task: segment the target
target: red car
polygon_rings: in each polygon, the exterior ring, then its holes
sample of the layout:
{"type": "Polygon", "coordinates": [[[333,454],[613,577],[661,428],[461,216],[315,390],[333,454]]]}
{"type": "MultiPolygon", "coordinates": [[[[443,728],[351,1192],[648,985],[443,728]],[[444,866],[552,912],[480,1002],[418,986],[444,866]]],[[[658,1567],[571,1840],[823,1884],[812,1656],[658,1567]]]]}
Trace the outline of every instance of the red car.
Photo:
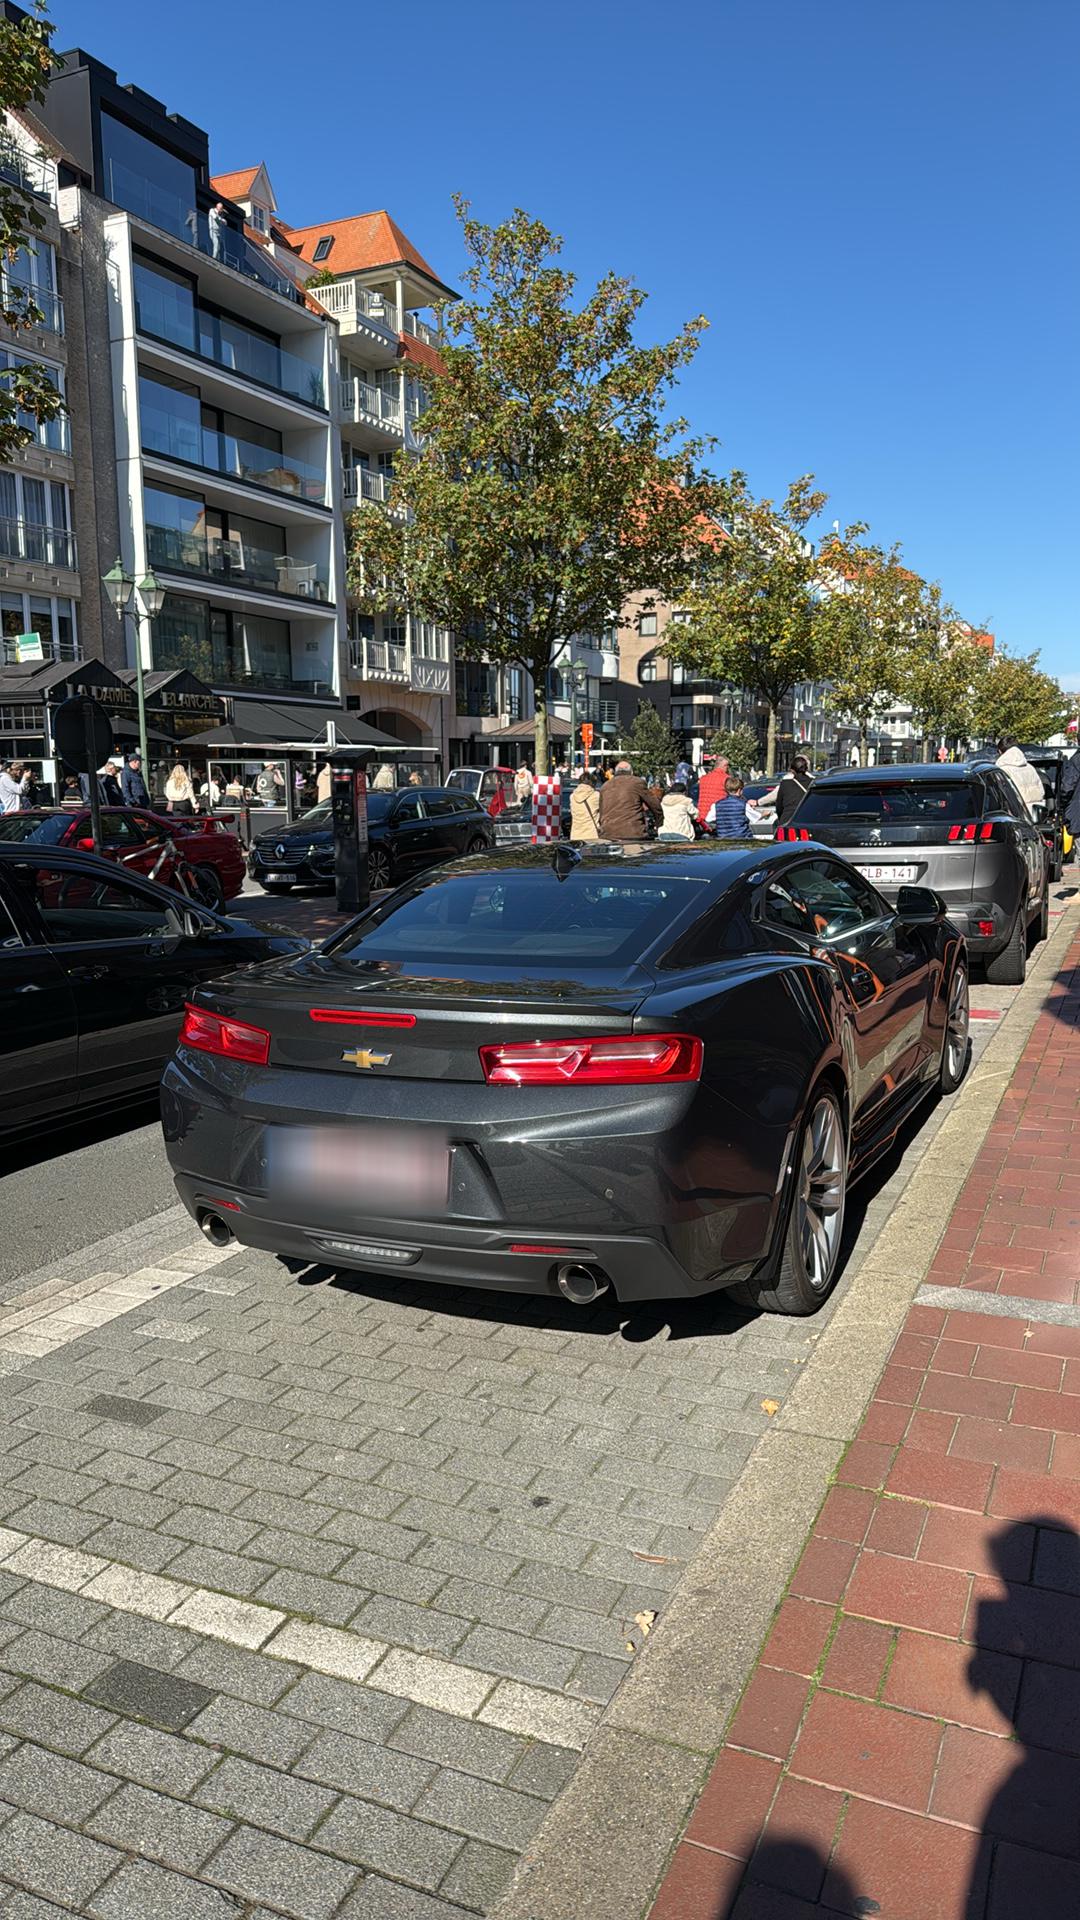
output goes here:
{"type": "MultiPolygon", "coordinates": [[[[220,909],[241,890],[246,868],[237,835],[219,818],[196,816],[159,816],[146,809],[102,807],[102,855],[168,886],[175,873],[176,857],[163,849],[169,840],[175,841],[180,860],[201,870],[199,893],[207,905],[220,909]]],[[[41,845],[73,847],[92,851],[90,810],[86,809],[33,809],[0,816],[0,842],[26,841],[41,845]]]]}

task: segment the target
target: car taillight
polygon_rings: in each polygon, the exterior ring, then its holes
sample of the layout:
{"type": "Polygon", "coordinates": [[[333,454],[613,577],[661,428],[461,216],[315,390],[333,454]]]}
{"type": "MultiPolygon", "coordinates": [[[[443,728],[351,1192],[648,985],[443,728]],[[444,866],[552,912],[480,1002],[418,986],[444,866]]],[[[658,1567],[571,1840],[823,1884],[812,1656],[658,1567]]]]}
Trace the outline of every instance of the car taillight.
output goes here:
{"type": "Polygon", "coordinates": [[[185,1007],[184,1018],[179,1037],[179,1044],[220,1056],[253,1064],[265,1065],[268,1061],[271,1037],[268,1031],[243,1022],[225,1018],[188,1003],[185,1007]]]}
{"type": "Polygon", "coordinates": [[[666,1084],[699,1080],[701,1074],[703,1053],[702,1041],[694,1036],[660,1034],[629,1038],[613,1037],[488,1045],[479,1050],[485,1080],[492,1085],[603,1085],[666,1084]]]}
{"type": "Polygon", "coordinates": [[[808,841],[813,837],[806,827],[797,828],[790,826],[785,826],[777,829],[775,838],[779,841],[808,841]]]}
{"type": "Polygon", "coordinates": [[[1006,837],[1006,829],[1003,823],[987,822],[979,823],[970,822],[949,826],[947,838],[950,843],[982,841],[1006,837]]]}

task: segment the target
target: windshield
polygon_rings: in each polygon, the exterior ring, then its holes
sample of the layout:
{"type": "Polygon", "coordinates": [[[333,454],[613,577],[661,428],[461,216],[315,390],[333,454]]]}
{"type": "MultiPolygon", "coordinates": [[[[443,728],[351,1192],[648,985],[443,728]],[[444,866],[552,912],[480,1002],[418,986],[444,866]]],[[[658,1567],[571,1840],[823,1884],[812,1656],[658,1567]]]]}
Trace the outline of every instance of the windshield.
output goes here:
{"type": "MultiPolygon", "coordinates": [[[[282,823],[281,827],[269,830],[270,835],[284,831],[310,832],[327,831],[333,827],[332,807],[324,803],[298,816],[292,823],[282,823]]],[[[387,810],[395,795],[387,793],[369,793],[367,797],[367,815],[369,820],[379,821],[385,818],[387,810]]]]}
{"type": "Polygon", "coordinates": [[[56,845],[61,843],[71,823],[71,813],[48,814],[15,813],[0,816],[0,839],[19,842],[37,842],[43,844],[56,845]]]}
{"type": "Polygon", "coordinates": [[[981,794],[968,782],[895,782],[860,785],[823,782],[812,787],[797,811],[799,825],[867,826],[873,828],[934,826],[943,822],[968,821],[981,813],[981,794]]]}
{"type": "Polygon", "coordinates": [[[574,870],[561,879],[554,871],[532,868],[447,876],[429,883],[416,893],[389,902],[363,923],[328,946],[336,961],[374,962],[445,961],[450,972],[454,964],[535,966],[549,960],[582,968],[634,961],[683,914],[705,883],[687,878],[624,876],[574,870]]]}

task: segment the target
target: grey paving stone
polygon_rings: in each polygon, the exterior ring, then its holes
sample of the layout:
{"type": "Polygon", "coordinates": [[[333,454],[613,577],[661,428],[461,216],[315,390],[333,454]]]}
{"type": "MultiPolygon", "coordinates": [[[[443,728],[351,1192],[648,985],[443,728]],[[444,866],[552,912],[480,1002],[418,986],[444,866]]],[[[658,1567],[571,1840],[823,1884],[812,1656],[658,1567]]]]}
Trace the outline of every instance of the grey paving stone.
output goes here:
{"type": "Polygon", "coordinates": [[[491,1907],[508,1884],[516,1863],[516,1855],[480,1842],[468,1841],[443,1883],[440,1892],[447,1899],[483,1913],[491,1907]]]}
{"type": "Polygon", "coordinates": [[[338,1920],[472,1920],[463,1908],[449,1904],[440,1899],[374,1876],[367,1876],[358,1891],[342,1907],[338,1920]]]}
{"type": "Polygon", "coordinates": [[[126,1486],[106,1486],[84,1500],[82,1510],[86,1513],[95,1512],[106,1518],[153,1529],[164,1525],[175,1511],[175,1502],[147,1490],[126,1486]]]}
{"type": "Polygon", "coordinates": [[[158,1533],[140,1526],[118,1522],[107,1522],[87,1540],[87,1550],[107,1559],[115,1560],[139,1569],[155,1573],[160,1572],[175,1558],[181,1543],[170,1535],[158,1533]]]}
{"type": "Polygon", "coordinates": [[[516,1735],[424,1707],[413,1707],[390,1738],[389,1745],[436,1764],[495,1781],[505,1780],[525,1751],[527,1742],[516,1735]]]}
{"type": "Polygon", "coordinates": [[[24,1892],[14,1892],[2,1905],[4,1920],[59,1920],[64,1911],[52,1902],[24,1892]]]}
{"type": "Polygon", "coordinates": [[[628,1662],[595,1654],[584,1654],[569,1681],[566,1690],[571,1695],[604,1705],[611,1699],[626,1673],[628,1662]]]}
{"type": "Polygon", "coordinates": [[[84,1403],[84,1412],[137,1427],[145,1427],[153,1424],[165,1410],[163,1406],[115,1395],[99,1394],[84,1403]]]}
{"type": "Polygon", "coordinates": [[[365,1551],[351,1553],[338,1568],[338,1576],[377,1595],[422,1605],[430,1603],[445,1585],[446,1574],[439,1570],[394,1560],[365,1551]]]}
{"type": "Polygon", "coordinates": [[[180,1796],[187,1796],[217,1761],[214,1752],[194,1742],[183,1740],[158,1728],[125,1720],[118,1723],[99,1740],[87,1757],[95,1765],[138,1783],[180,1796]]]}
{"type": "MultiPolygon", "coordinates": [[[[253,1555],[277,1568],[288,1568],[326,1576],[336,1571],[348,1557],[348,1548],[342,1543],[301,1535],[278,1528],[257,1529],[247,1544],[253,1555]]],[[[353,1584],[368,1586],[369,1582],[361,1580],[353,1584]]]]}
{"type": "Polygon", "coordinates": [[[266,1563],[200,1546],[193,1546],[176,1551],[180,1543],[172,1539],[167,1543],[174,1556],[169,1562],[169,1577],[186,1581],[194,1585],[242,1597],[250,1597],[274,1570],[266,1563]]]}
{"type": "Polygon", "coordinates": [[[410,1811],[426,1785],[435,1777],[436,1767],[432,1764],[392,1750],[384,1745],[355,1739],[336,1731],[320,1734],[296,1764],[295,1771],[301,1775],[360,1798],[372,1800],[404,1812],[410,1811]]]}
{"type": "Polygon", "coordinates": [[[482,1584],[478,1581],[451,1577],[438,1593],[438,1609],[462,1616],[474,1622],[526,1634],[535,1632],[548,1609],[546,1601],[482,1584]]]}
{"type": "Polygon", "coordinates": [[[456,1542],[432,1539],[423,1544],[415,1554],[415,1565],[423,1568],[436,1569],[447,1575],[455,1575],[496,1585],[506,1583],[519,1563],[521,1556],[481,1546],[470,1546],[456,1542]]]}
{"type": "MultiPolygon", "coordinates": [[[[96,1920],[225,1920],[241,1912],[241,1901],[217,1889],[144,1861],[133,1861],[124,1865],[116,1875],[90,1899],[86,1912],[96,1920]]],[[[4,1920],[8,1920],[8,1911],[4,1908],[4,1920]]]]}
{"type": "MultiPolygon", "coordinates": [[[[5,1464],[11,1482],[10,1495],[20,1494],[25,1496],[24,1505],[32,1497],[57,1506],[66,1514],[100,1489],[107,1481],[102,1472],[92,1476],[40,1465],[27,1466],[25,1462],[10,1461],[5,1464]]],[[[5,1496],[5,1508],[9,1502],[5,1496]]]]}
{"type": "Polygon", "coordinates": [[[496,1672],[540,1686],[557,1689],[565,1684],[576,1664],[577,1656],[573,1651],[494,1628],[481,1626],[473,1629],[458,1651],[457,1657],[460,1662],[485,1672],[496,1672]]]}
{"type": "Polygon", "coordinates": [[[46,1817],[55,1816],[74,1826],[81,1825],[92,1811],[115,1790],[116,1781],[92,1768],[27,1742],[0,1760],[0,1801],[46,1817]]]}
{"type": "Polygon", "coordinates": [[[173,1469],[160,1463],[124,1452],[107,1450],[94,1460],[95,1472],[105,1484],[130,1486],[152,1491],[173,1474],[173,1469]]]}
{"type": "Polygon", "coordinates": [[[332,1581],[290,1569],[276,1571],[259,1587],[255,1596],[260,1603],[276,1607],[291,1613],[306,1614],[324,1624],[342,1626],[353,1618],[366,1597],[365,1592],[343,1582],[332,1581]]]}
{"type": "Polygon", "coordinates": [[[568,1784],[580,1763],[581,1757],[576,1751],[536,1741],[529,1744],[508,1782],[515,1790],[533,1794],[548,1800],[553,1799],[568,1784]]]}
{"type": "Polygon", "coordinates": [[[420,1797],[415,1809],[417,1818],[427,1819],[476,1839],[519,1851],[524,1847],[546,1810],[546,1803],[541,1799],[460,1773],[443,1770],[420,1797]]]}
{"type": "MultiPolygon", "coordinates": [[[[164,1530],[193,1546],[207,1547],[230,1553],[240,1553],[247,1549],[258,1530],[253,1522],[241,1521],[230,1515],[188,1505],[178,1509],[172,1507],[168,1518],[162,1522],[164,1530]]],[[[256,1551],[252,1556],[274,1564],[273,1558],[256,1551]]]]}
{"type": "Polygon", "coordinates": [[[288,1767],[296,1760],[310,1741],[311,1731],[297,1719],[220,1696],[190,1723],[191,1734],[217,1747],[282,1767],[288,1767]]]}
{"type": "Polygon", "coordinates": [[[429,1891],[435,1891],[462,1848],[460,1838],[388,1809],[352,1799],[341,1800],[319,1829],[318,1846],[373,1870],[385,1872],[429,1891]]]}
{"type": "MultiPolygon", "coordinates": [[[[245,1496],[245,1489],[241,1486],[188,1469],[172,1472],[171,1477],[161,1483],[162,1492],[179,1503],[204,1506],[209,1509],[227,1512],[233,1511],[245,1496]]],[[[166,1464],[156,1460],[154,1465],[166,1464]]]]}
{"type": "Polygon", "coordinates": [[[352,1622],[354,1630],[388,1642],[424,1652],[451,1654],[460,1646],[471,1628],[468,1620],[434,1608],[422,1607],[376,1595],[365,1604],[352,1622]]]}
{"type": "Polygon", "coordinates": [[[13,1734],[77,1757],[81,1755],[114,1724],[114,1715],[35,1682],[29,1682],[8,1693],[0,1702],[0,1726],[13,1734]]]}
{"type": "Polygon", "coordinates": [[[86,1821],[87,1828],[99,1838],[133,1852],[147,1855],[164,1865],[191,1872],[197,1871],[229,1833],[231,1822],[145,1788],[127,1785],[86,1821]]]}
{"type": "Polygon", "coordinates": [[[60,1589],[38,1584],[31,1580],[0,1601],[0,1616],[21,1625],[56,1634],[65,1639],[78,1640],[105,1616],[107,1609],[97,1602],[60,1589]]]}
{"type": "Polygon", "coordinates": [[[250,1899],[262,1900],[296,1920],[330,1920],[359,1878],[354,1867],[343,1864],[311,1849],[244,1827],[232,1834],[213,1861],[213,1878],[250,1899]]]}
{"type": "Polygon", "coordinates": [[[633,1627],[633,1614],[620,1612],[603,1615],[565,1606],[554,1606],[546,1613],[539,1631],[539,1638],[585,1652],[602,1654],[611,1658],[630,1658],[625,1646],[633,1627]]]}
{"type": "Polygon", "coordinates": [[[58,1898],[79,1908],[123,1860],[123,1855],[83,1834],[74,1833],[19,1810],[0,1829],[0,1874],[25,1890],[58,1898]]]}
{"type": "Polygon", "coordinates": [[[314,1726],[334,1728],[362,1739],[385,1740],[402,1721],[408,1709],[406,1702],[394,1696],[312,1672],[304,1675],[280,1703],[282,1711],[314,1726]]]}
{"type": "Polygon", "coordinates": [[[210,1689],[128,1660],[108,1667],[83,1688],[84,1696],[95,1703],[138,1718],[175,1732],[187,1726],[212,1701],[210,1689]]]}
{"type": "Polygon", "coordinates": [[[261,1707],[269,1707],[276,1703],[299,1676],[302,1669],[290,1662],[271,1658],[220,1642],[201,1640],[180,1663],[177,1670],[179,1676],[261,1707]]]}
{"type": "Polygon", "coordinates": [[[18,1509],[19,1529],[29,1534],[70,1546],[80,1546],[100,1524],[100,1516],[43,1499],[36,1499],[18,1509]]]}
{"type": "Polygon", "coordinates": [[[197,1803],[236,1820],[241,1819],[297,1840],[307,1840],[323,1815],[335,1802],[337,1793],[313,1782],[244,1760],[233,1757],[226,1758],[193,1795],[197,1803]]]}
{"type": "MultiPolygon", "coordinates": [[[[393,1559],[407,1560],[428,1536],[420,1527],[409,1528],[392,1523],[372,1519],[360,1514],[346,1512],[331,1513],[321,1530],[325,1537],[393,1559]]],[[[350,1564],[347,1560],[341,1572],[348,1577],[350,1564]]]]}
{"type": "Polygon", "coordinates": [[[38,1680],[74,1693],[80,1692],[110,1664],[109,1657],[83,1645],[78,1646],[43,1632],[29,1631],[18,1634],[4,1646],[0,1659],[0,1666],[25,1678],[38,1680]]]}
{"type": "Polygon", "coordinates": [[[195,1634],[132,1614],[117,1612],[107,1615],[84,1635],[84,1643],[120,1659],[126,1659],[164,1671],[174,1671],[201,1642],[195,1634]]]}

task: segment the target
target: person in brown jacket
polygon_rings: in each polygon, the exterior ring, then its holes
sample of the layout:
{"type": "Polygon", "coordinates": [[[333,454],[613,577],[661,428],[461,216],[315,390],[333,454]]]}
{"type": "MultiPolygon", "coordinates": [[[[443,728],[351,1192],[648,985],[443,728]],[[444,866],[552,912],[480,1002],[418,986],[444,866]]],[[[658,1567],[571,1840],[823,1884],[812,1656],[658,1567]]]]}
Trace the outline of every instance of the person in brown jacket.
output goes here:
{"type": "Polygon", "coordinates": [[[635,775],[629,762],[621,759],[616,765],[613,777],[605,785],[600,795],[599,814],[600,832],[602,839],[637,842],[649,838],[647,820],[650,815],[655,820],[660,819],[661,807],[642,778],[635,775]]]}

